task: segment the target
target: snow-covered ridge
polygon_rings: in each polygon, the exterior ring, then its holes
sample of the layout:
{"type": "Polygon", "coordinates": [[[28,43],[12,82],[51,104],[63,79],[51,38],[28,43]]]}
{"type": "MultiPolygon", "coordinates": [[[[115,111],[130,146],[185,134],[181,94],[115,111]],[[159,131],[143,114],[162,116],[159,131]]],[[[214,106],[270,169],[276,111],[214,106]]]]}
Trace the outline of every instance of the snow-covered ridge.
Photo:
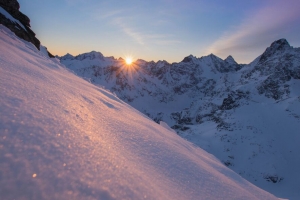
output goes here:
{"type": "Polygon", "coordinates": [[[6,28],[0,25],[0,92],[1,96],[0,101],[0,175],[0,193],[1,199],[277,199],[272,195],[254,186],[224,166],[215,157],[192,145],[164,127],[155,123],[107,91],[93,85],[74,75],[67,70],[54,59],[50,59],[37,51],[32,44],[21,40],[6,28]]]}

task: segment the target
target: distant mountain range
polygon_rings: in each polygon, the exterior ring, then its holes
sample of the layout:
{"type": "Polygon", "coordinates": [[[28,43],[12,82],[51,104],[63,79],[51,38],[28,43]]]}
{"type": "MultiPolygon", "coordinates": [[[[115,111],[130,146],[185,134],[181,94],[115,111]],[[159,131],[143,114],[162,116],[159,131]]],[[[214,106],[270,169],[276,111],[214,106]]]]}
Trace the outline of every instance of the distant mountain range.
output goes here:
{"type": "Polygon", "coordinates": [[[113,92],[120,98],[140,111],[158,123],[165,122],[181,136],[216,156],[226,165],[254,184],[278,196],[292,197],[299,196],[300,174],[300,157],[298,156],[300,137],[300,48],[292,48],[284,38],[274,42],[259,56],[249,64],[238,64],[231,55],[224,60],[212,54],[198,58],[192,55],[186,57],[180,62],[171,64],[165,61],[149,62],[138,60],[130,66],[126,65],[122,58],[105,57],[99,52],[92,52],[73,56],[69,54],[58,58],[64,65],[78,75],[93,83],[106,88],[113,92]]]}

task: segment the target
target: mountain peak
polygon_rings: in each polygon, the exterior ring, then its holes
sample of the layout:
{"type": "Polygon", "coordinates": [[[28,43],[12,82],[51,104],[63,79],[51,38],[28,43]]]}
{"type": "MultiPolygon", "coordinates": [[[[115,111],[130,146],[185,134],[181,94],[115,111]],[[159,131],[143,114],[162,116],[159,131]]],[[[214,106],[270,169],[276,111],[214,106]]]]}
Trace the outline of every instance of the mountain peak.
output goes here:
{"type": "Polygon", "coordinates": [[[225,60],[227,63],[232,64],[237,64],[237,63],[231,55],[229,55],[225,60]]]}
{"type": "Polygon", "coordinates": [[[212,53],[208,55],[209,57],[218,58],[217,56],[212,53]]]}
{"type": "Polygon", "coordinates": [[[217,60],[222,61],[220,60],[224,61],[222,59],[215,55],[215,54],[212,53],[206,56],[201,57],[204,58],[210,58],[212,60],[217,60]]]}
{"type": "Polygon", "coordinates": [[[67,59],[71,60],[74,59],[74,56],[68,53],[63,56],[59,58],[62,60],[69,60],[67,59]]]}
{"type": "Polygon", "coordinates": [[[279,52],[283,52],[291,48],[292,48],[289,44],[286,39],[281,39],[274,41],[265,51],[261,56],[260,61],[264,62],[266,60],[270,57],[279,52]]]}
{"type": "Polygon", "coordinates": [[[272,43],[270,47],[272,49],[280,50],[286,48],[286,47],[290,47],[290,46],[286,39],[282,38],[284,39],[280,39],[272,43]]]}
{"type": "Polygon", "coordinates": [[[183,62],[187,63],[193,60],[194,59],[196,59],[196,57],[191,54],[190,55],[185,57],[181,62],[183,62]]]}
{"type": "Polygon", "coordinates": [[[104,60],[104,57],[102,53],[94,51],[92,51],[88,53],[84,53],[76,56],[75,58],[79,60],[89,59],[92,60],[96,59],[103,60],[104,60]]]}

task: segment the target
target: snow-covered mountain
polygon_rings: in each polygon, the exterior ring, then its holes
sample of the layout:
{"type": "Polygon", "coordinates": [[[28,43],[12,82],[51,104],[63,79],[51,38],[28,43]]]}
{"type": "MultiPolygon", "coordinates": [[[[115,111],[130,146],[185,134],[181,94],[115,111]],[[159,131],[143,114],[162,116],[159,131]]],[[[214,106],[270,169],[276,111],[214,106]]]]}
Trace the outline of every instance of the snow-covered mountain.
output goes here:
{"type": "Polygon", "coordinates": [[[186,57],[180,62],[171,64],[165,61],[149,62],[138,60],[130,66],[125,64],[124,60],[105,57],[100,53],[94,52],[74,56],[68,55],[59,58],[61,62],[78,75],[97,85],[103,86],[113,92],[121,99],[128,103],[157,122],[164,121],[181,136],[213,154],[227,166],[235,171],[254,184],[281,197],[296,199],[300,198],[300,172],[300,158],[297,154],[299,151],[300,133],[300,48],[292,48],[285,39],[281,39],[271,44],[262,55],[249,64],[238,64],[230,55],[224,60],[212,54],[198,58],[191,55],[186,57]]]}
{"type": "MultiPolygon", "coordinates": [[[[0,25],[0,112],[0,199],[277,199],[277,198],[253,185],[226,167],[212,155],[180,137],[169,128],[165,123],[157,124],[147,117],[133,108],[105,89],[93,85],[73,74],[55,58],[50,59],[46,51],[39,51],[33,44],[20,39],[6,27],[0,25]]],[[[100,53],[76,57],[88,63],[87,59],[104,59],[100,53]]]]}

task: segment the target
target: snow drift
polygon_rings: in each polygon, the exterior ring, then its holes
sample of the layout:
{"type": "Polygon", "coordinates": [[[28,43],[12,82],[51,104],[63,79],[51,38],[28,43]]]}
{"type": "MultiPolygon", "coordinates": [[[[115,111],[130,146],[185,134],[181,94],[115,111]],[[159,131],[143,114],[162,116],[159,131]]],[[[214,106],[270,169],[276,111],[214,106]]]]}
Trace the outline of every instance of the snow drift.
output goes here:
{"type": "Polygon", "coordinates": [[[49,57],[36,49],[32,44],[18,38],[4,26],[0,25],[0,122],[0,199],[276,199],[274,196],[254,186],[226,167],[213,156],[187,142],[172,132],[152,121],[104,89],[97,87],[74,75],[56,60],[49,57]]]}

